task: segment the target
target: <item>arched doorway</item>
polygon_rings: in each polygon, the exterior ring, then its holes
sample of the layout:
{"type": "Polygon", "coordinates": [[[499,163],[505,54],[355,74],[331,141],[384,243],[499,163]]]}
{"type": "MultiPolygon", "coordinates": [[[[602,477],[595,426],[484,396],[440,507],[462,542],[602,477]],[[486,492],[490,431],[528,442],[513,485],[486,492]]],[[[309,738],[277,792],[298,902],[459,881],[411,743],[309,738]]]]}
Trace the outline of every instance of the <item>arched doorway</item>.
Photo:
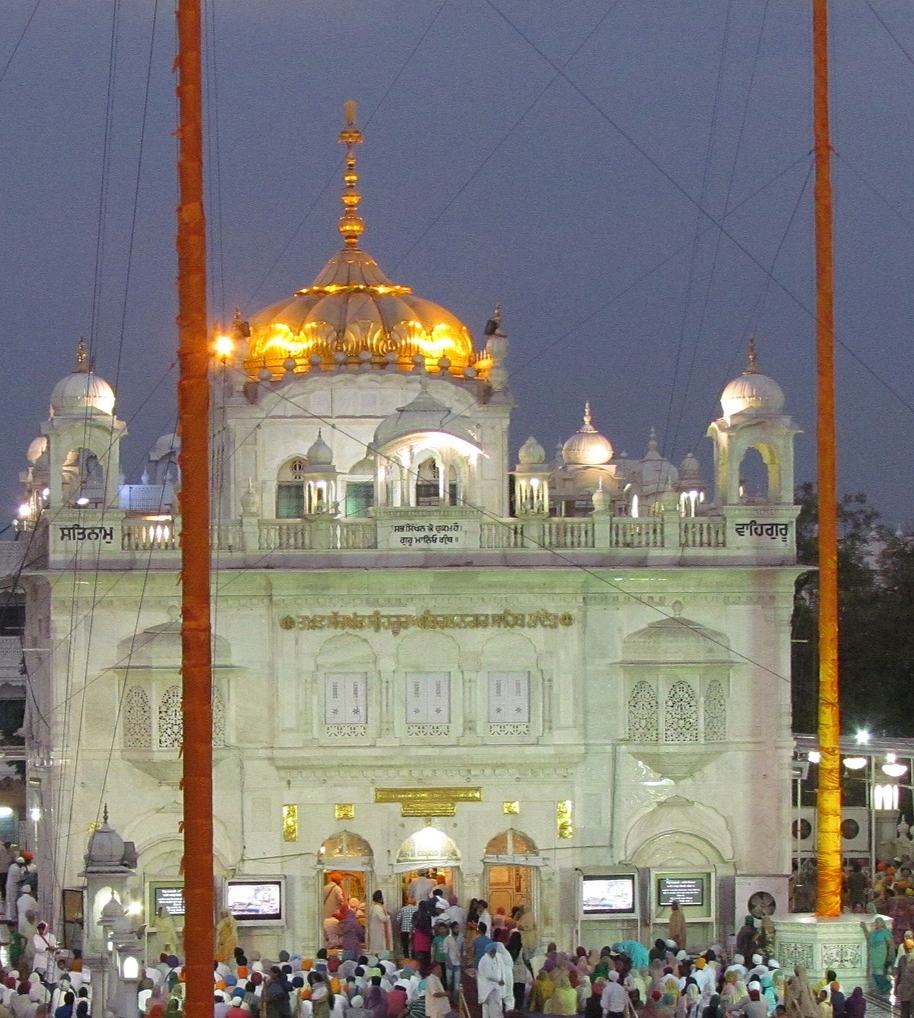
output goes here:
{"type": "Polygon", "coordinates": [[[486,897],[493,920],[497,920],[499,916],[510,918],[514,909],[522,906],[536,918],[538,910],[539,887],[538,870],[542,863],[537,847],[530,837],[515,829],[511,828],[494,836],[486,846],[484,854],[486,897]]]}
{"type": "Polygon", "coordinates": [[[364,926],[364,916],[373,865],[373,852],[369,843],[361,835],[345,830],[328,837],[320,846],[318,866],[319,878],[317,882],[319,897],[317,913],[321,924],[321,934],[319,942],[329,949],[339,947],[337,931],[340,906],[351,905],[364,926]]]}
{"type": "Polygon", "coordinates": [[[408,889],[414,880],[420,876],[420,871],[444,890],[445,895],[458,894],[458,883],[460,864],[460,854],[453,840],[432,825],[428,825],[407,838],[401,845],[393,868],[400,878],[400,903],[406,903],[408,889]]]}

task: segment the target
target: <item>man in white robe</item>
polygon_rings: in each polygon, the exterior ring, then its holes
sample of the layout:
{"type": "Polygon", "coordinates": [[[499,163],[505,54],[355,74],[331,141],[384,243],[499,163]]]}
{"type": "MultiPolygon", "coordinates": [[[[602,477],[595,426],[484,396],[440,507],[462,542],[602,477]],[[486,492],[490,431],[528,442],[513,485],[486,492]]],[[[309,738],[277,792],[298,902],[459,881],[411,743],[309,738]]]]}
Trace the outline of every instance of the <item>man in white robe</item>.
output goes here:
{"type": "Polygon", "coordinates": [[[481,1005],[483,1018],[503,1018],[503,991],[505,986],[502,967],[497,957],[497,944],[492,942],[480,959],[477,971],[477,985],[478,999],[481,1005]]]}

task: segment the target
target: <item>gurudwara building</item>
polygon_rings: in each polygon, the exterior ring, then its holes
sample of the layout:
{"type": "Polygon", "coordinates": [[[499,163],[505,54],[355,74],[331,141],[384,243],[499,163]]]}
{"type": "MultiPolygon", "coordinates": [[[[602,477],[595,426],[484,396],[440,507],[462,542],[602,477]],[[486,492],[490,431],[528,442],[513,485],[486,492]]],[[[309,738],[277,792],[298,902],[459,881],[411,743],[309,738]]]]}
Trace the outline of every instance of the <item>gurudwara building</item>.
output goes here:
{"type": "MultiPolygon", "coordinates": [[[[234,324],[231,344],[220,345],[212,370],[215,879],[245,925],[241,940],[270,953],[283,946],[311,952],[322,943],[324,886],[335,872],[347,894],[363,900],[378,888],[394,908],[422,868],[462,899],[485,896],[493,913],[526,903],[546,938],[597,945],[666,929],[671,900],[678,897],[700,944],[727,933],[761,893],[786,910],[791,809],[790,622],[796,567],[792,423],[779,385],[750,362],[738,379],[721,379],[721,415],[707,427],[713,457],[704,468],[691,453],[678,468],[662,456],[652,432],[642,458],[617,457],[593,404],[553,460],[531,436],[511,458],[508,339],[497,311],[478,338],[450,312],[390,279],[362,247],[354,145],[361,137],[350,125],[341,248],[303,289],[234,324]],[[743,483],[747,455],[764,481],[750,496],[743,483]]],[[[181,913],[180,477],[177,436],[166,434],[150,451],[141,484],[121,479],[121,445],[128,437],[112,391],[79,349],[75,371],[58,382],[28,455],[22,525],[26,630],[28,787],[44,909],[63,928],[61,894],[84,888],[86,831],[106,812],[137,856],[117,891],[141,905],[151,925],[158,906],[181,913]]],[[[108,895],[101,890],[84,903],[89,924],[108,895]]]]}

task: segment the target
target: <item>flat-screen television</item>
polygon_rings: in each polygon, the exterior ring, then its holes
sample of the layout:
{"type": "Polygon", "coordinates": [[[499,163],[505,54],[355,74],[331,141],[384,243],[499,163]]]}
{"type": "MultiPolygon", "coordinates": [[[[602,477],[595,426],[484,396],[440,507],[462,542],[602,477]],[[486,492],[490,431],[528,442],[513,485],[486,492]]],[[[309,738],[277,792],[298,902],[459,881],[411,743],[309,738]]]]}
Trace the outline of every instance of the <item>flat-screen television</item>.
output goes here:
{"type": "Polygon", "coordinates": [[[696,876],[669,876],[657,878],[657,902],[660,907],[669,906],[677,900],[680,906],[704,906],[705,882],[704,877],[696,876]]]}
{"type": "Polygon", "coordinates": [[[183,917],[185,912],[184,889],[183,885],[155,885],[154,890],[154,910],[157,915],[160,908],[164,907],[169,915],[183,917]]]}
{"type": "Polygon", "coordinates": [[[635,874],[614,874],[610,875],[582,875],[581,889],[580,918],[600,918],[617,915],[622,916],[636,914],[636,895],[635,874]]]}
{"type": "Polygon", "coordinates": [[[280,877],[269,877],[233,878],[225,881],[225,907],[229,909],[237,922],[253,925],[279,925],[285,923],[285,878],[280,877]]]}

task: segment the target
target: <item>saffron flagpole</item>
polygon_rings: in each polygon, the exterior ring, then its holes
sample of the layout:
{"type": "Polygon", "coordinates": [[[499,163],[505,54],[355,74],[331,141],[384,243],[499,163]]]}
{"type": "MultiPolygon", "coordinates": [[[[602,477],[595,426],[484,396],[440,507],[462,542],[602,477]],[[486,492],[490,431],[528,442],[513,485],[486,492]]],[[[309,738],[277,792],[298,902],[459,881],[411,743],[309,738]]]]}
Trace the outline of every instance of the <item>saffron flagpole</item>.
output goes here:
{"type": "Polygon", "coordinates": [[[185,1012],[193,1018],[212,1016],[215,895],[213,865],[212,692],[209,519],[209,361],[206,296],[206,257],[203,179],[202,17],[200,0],[177,0],[178,53],[177,58],[179,204],[177,210],[179,375],[178,414],[181,443],[181,521],[183,770],[185,917],[185,1012]]]}

